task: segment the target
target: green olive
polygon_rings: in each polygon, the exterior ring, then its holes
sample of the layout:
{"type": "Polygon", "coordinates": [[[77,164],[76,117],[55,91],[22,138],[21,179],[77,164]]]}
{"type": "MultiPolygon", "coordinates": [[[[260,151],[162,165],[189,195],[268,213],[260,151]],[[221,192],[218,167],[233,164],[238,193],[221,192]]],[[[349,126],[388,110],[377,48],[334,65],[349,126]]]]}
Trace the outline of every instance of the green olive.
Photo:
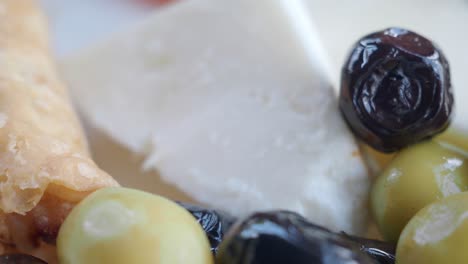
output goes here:
{"type": "Polygon", "coordinates": [[[464,150],[462,151],[468,151],[468,139],[466,131],[461,130],[456,128],[451,127],[433,139],[439,142],[451,144],[458,147],[459,148],[464,150]]]}
{"type": "Polygon", "coordinates": [[[396,263],[401,264],[413,264],[417,263],[432,264],[443,264],[447,263],[454,264],[464,264],[468,263],[468,250],[465,249],[468,244],[468,192],[463,192],[440,200],[425,207],[412,218],[404,229],[398,242],[396,256],[396,263]]]}
{"type": "Polygon", "coordinates": [[[431,141],[426,141],[403,150],[395,156],[391,162],[378,178],[373,187],[371,195],[372,209],[378,228],[385,239],[396,243],[402,230],[406,224],[416,212],[428,204],[453,194],[468,190],[468,173],[467,154],[449,145],[431,141]]]}
{"type": "Polygon", "coordinates": [[[164,198],[140,191],[124,188],[107,188],[96,191],[86,198],[76,206],[65,220],[59,232],[57,243],[58,256],[61,264],[77,264],[81,263],[92,264],[110,263],[117,264],[139,263],[164,264],[190,263],[197,264],[213,264],[213,259],[208,241],[202,228],[190,213],[175,203],[164,198]]]}

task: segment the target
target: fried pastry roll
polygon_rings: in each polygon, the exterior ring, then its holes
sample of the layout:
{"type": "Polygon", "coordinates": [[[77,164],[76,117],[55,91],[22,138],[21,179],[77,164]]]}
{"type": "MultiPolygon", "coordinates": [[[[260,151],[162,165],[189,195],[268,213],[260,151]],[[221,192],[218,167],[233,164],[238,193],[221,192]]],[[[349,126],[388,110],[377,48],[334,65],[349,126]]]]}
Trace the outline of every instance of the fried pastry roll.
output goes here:
{"type": "Polygon", "coordinates": [[[0,253],[15,251],[28,253],[33,252],[43,244],[53,245],[60,225],[72,207],[91,192],[99,188],[119,185],[114,179],[95,165],[90,156],[84,134],[65,87],[59,78],[49,51],[47,25],[44,17],[34,0],[0,0],[0,212],[0,253]]]}

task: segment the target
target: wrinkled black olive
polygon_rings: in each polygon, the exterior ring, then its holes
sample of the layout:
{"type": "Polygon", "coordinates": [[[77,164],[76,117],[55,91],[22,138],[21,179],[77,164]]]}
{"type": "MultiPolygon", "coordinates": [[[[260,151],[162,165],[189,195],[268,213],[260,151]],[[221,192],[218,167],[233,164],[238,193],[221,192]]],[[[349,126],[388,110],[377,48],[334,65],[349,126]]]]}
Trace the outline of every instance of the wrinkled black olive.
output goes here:
{"type": "Polygon", "coordinates": [[[200,224],[204,230],[209,240],[211,247],[212,253],[216,255],[218,250],[219,245],[222,241],[225,234],[235,221],[235,218],[231,216],[224,212],[213,210],[208,209],[198,206],[186,203],[178,202],[178,204],[188,210],[196,219],[200,224]]]}
{"type": "Polygon", "coordinates": [[[347,263],[374,264],[379,263],[361,251],[360,245],[342,235],[333,232],[308,222],[301,216],[295,213],[286,211],[273,211],[271,212],[257,213],[234,225],[225,237],[216,260],[216,264],[270,264],[274,263],[315,264],[343,264],[347,263]]]}
{"type": "Polygon", "coordinates": [[[0,264],[47,264],[46,262],[38,258],[29,255],[23,254],[7,254],[5,255],[1,255],[0,258],[0,264]]]}
{"type": "Polygon", "coordinates": [[[353,49],[342,70],[340,98],[340,107],[341,111],[354,134],[375,149],[384,152],[392,152],[437,134],[446,129],[450,123],[453,105],[453,98],[449,65],[442,51],[429,40],[413,32],[398,28],[390,28],[385,30],[371,34],[359,40],[353,49]]]}

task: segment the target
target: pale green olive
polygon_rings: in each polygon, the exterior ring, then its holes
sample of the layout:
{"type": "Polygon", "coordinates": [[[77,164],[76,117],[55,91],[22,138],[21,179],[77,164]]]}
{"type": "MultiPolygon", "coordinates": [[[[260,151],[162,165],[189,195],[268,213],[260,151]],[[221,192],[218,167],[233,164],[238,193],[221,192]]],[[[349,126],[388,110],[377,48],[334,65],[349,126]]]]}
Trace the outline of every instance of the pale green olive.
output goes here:
{"type": "Polygon", "coordinates": [[[463,151],[468,151],[468,139],[467,132],[456,128],[451,127],[433,139],[439,142],[448,143],[458,147],[459,148],[465,150],[463,151]]]}
{"type": "Polygon", "coordinates": [[[396,242],[405,225],[416,212],[428,204],[453,194],[468,190],[468,171],[467,154],[449,145],[430,141],[426,141],[403,150],[395,156],[374,184],[371,195],[372,209],[377,225],[384,238],[389,241],[396,242]]]}
{"type": "Polygon", "coordinates": [[[213,264],[213,259],[208,241],[202,228],[190,213],[175,203],[164,198],[140,191],[124,188],[107,188],[95,192],[86,198],[74,208],[64,222],[59,232],[57,243],[59,260],[61,264],[104,264],[108,263],[119,264],[137,263],[142,264],[184,264],[188,263],[199,264],[213,264]]]}
{"type": "MultiPolygon", "coordinates": [[[[362,142],[361,141],[360,148],[364,158],[372,175],[379,175],[386,168],[397,153],[383,153],[376,150],[362,142]]],[[[438,142],[450,144],[465,151],[468,151],[468,137],[466,132],[455,128],[451,127],[439,135],[438,135],[433,139],[438,142]]]]}
{"type": "Polygon", "coordinates": [[[396,256],[396,263],[401,264],[414,264],[418,263],[429,264],[464,264],[468,263],[468,251],[466,248],[468,244],[468,192],[463,192],[443,199],[429,205],[421,210],[412,218],[404,229],[398,242],[396,256]]]}

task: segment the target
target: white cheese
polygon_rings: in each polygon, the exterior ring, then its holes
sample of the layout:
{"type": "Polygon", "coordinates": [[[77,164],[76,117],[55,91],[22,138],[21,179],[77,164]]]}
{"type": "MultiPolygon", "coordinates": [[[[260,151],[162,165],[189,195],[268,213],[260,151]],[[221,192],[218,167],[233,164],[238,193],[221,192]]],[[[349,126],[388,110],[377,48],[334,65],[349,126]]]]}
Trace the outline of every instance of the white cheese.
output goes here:
{"type": "Polygon", "coordinates": [[[196,200],[228,211],[238,217],[258,210],[287,209],[299,212],[315,222],[337,230],[360,233],[366,229],[366,200],[369,181],[354,140],[340,116],[335,95],[326,76],[322,50],[312,25],[296,0],[238,0],[187,0],[160,11],[141,24],[65,61],[62,65],[64,75],[82,112],[91,123],[134,151],[147,153],[145,168],[157,170],[165,181],[172,183],[196,200]],[[294,11],[301,16],[301,20],[294,20],[294,11]]]}

